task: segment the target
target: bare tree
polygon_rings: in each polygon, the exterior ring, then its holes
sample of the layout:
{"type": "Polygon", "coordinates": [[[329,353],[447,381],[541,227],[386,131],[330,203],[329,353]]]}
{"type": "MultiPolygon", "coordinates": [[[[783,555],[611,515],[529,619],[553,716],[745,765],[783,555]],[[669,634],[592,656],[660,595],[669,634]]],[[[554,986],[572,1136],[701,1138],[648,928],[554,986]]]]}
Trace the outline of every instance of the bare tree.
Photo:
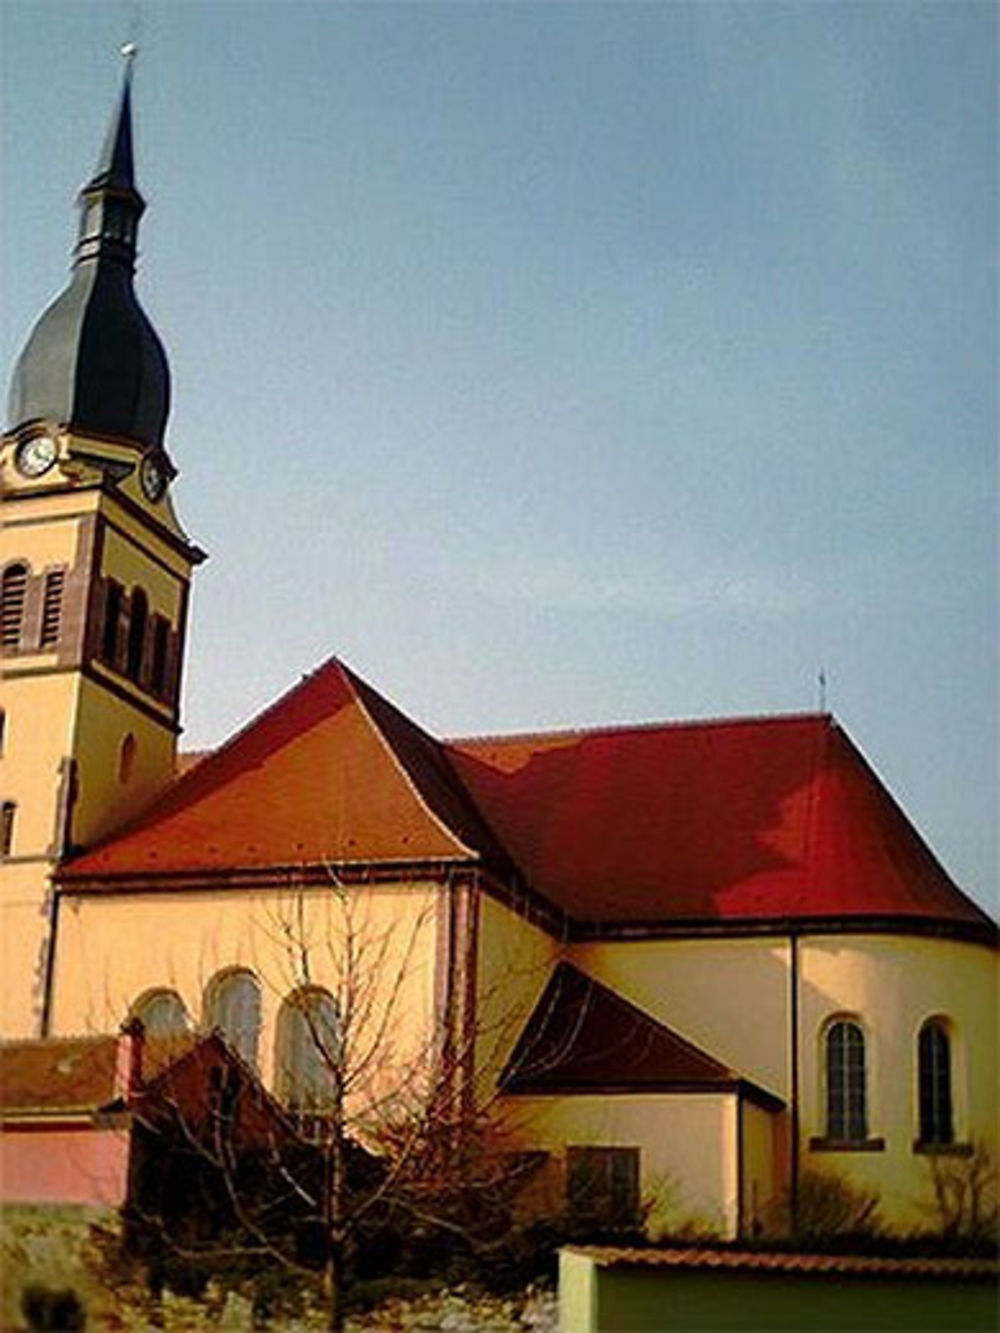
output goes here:
{"type": "Polygon", "coordinates": [[[359,1260],[380,1246],[399,1246],[401,1236],[470,1251],[486,1251],[504,1240],[519,1190],[545,1155],[519,1152],[497,1109],[496,1080],[477,1077],[477,1055],[504,1044],[509,1020],[490,1032],[462,1012],[469,996],[454,994],[441,1004],[431,993],[436,906],[423,902],[393,919],[372,911],[365,890],[342,884],[332,872],[323,914],[308,911],[304,893],[294,892],[269,915],[263,930],[282,965],[269,981],[283,997],[279,1012],[273,1098],[235,1055],[224,1078],[216,1078],[210,1105],[199,1115],[167,1084],[145,1108],[147,1147],[131,1210],[137,1248],[197,1264],[229,1258],[236,1267],[251,1265],[320,1278],[329,1329],[344,1328],[344,1291],[359,1260]]]}

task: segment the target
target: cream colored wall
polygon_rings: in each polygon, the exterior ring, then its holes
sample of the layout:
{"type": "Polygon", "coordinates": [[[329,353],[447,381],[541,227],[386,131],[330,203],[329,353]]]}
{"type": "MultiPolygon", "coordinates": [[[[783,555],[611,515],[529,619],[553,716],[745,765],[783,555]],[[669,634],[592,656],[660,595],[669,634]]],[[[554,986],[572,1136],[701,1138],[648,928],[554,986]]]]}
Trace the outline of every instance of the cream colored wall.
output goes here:
{"type": "Polygon", "coordinates": [[[785,1181],[780,1167],[784,1159],[782,1125],[786,1113],[773,1114],[744,1099],[741,1107],[743,1198],[742,1230],[748,1236],[779,1231],[781,1223],[781,1208],[784,1196],[785,1181]]]}
{"type": "Polygon", "coordinates": [[[39,863],[0,864],[0,887],[2,894],[0,915],[0,1038],[32,1038],[37,1036],[41,1011],[48,914],[48,866],[39,863]]]}
{"type": "Polygon", "coordinates": [[[737,1125],[736,1097],[732,1094],[622,1095],[596,1095],[509,1097],[501,1099],[499,1113],[509,1142],[527,1148],[545,1150],[562,1159],[569,1146],[634,1147],[640,1148],[640,1189],[643,1202],[650,1206],[646,1233],[652,1238],[688,1227],[732,1237],[738,1232],[737,1125]]]}
{"type": "Polygon", "coordinates": [[[477,974],[476,1063],[480,1078],[480,1095],[488,1095],[541,995],[562,952],[560,943],[518,913],[482,893],[479,897],[480,911],[477,974]]]}
{"type": "Polygon", "coordinates": [[[73,818],[74,842],[87,847],[119,826],[149,803],[173,777],[175,748],[174,732],[146,713],[88,678],[80,681],[80,705],[76,713],[72,752],[80,757],[77,798],[73,818]],[[133,736],[135,761],[130,778],[123,780],[121,768],[121,748],[128,734],[133,736]]]}
{"type": "Polygon", "coordinates": [[[266,1084],[273,1086],[275,1030],[280,1003],[304,982],[326,988],[338,998],[342,1014],[352,1007],[347,1063],[355,1065],[370,1051],[369,1071],[377,1085],[426,1073],[435,1038],[435,940],[445,892],[432,884],[351,888],[340,895],[329,889],[243,891],[228,889],[67,898],[60,913],[53,1034],[114,1031],[139,997],[152,988],[176,989],[194,1022],[201,1021],[206,987],[217,973],[237,965],[252,970],[261,983],[260,1070],[266,1084]],[[353,969],[346,965],[349,944],[353,954],[353,969]]]}
{"type": "Polygon", "coordinates": [[[916,1227],[933,1223],[931,1170],[928,1158],[912,1151],[918,1134],[917,1037],[921,1026],[929,1017],[944,1016],[952,1027],[953,1093],[956,1138],[962,1142],[988,1142],[997,1152],[997,953],[984,946],[952,940],[895,936],[828,936],[803,940],[800,960],[801,1119],[804,1169],[836,1172],[879,1194],[884,1215],[898,1227],[916,1227]],[[825,1098],[822,1044],[825,1024],[837,1015],[859,1018],[866,1034],[870,1136],[885,1138],[885,1151],[841,1153],[809,1150],[809,1137],[824,1135],[825,1098]]]}
{"type": "Polygon", "coordinates": [[[789,946],[787,940],[753,937],[736,939],[634,941],[576,944],[567,952],[570,961],[747,1078],[786,1100],[789,1094],[789,1064],[786,1045],[789,1028],[789,946]]]}

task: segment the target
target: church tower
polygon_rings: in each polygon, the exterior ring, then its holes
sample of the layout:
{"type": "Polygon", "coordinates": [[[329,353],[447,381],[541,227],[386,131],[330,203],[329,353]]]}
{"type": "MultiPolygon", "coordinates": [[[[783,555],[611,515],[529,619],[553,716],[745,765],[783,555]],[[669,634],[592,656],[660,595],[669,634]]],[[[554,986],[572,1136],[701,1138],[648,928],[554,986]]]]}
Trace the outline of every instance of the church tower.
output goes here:
{"type": "Polygon", "coordinates": [[[49,880],[53,865],[75,849],[93,844],[141,810],[172,778],[179,725],[179,697],[191,571],[204,555],[188,540],[175,515],[170,490],[176,471],[163,443],[169,405],[169,370],[163,348],[132,288],[139,222],[145,206],[133,179],[130,58],[96,171],[80,193],[81,222],[69,284],[37,321],[12,373],[6,430],[0,441],[0,668],[0,936],[3,942],[0,1036],[46,1034],[50,947],[59,908],[49,880]]]}

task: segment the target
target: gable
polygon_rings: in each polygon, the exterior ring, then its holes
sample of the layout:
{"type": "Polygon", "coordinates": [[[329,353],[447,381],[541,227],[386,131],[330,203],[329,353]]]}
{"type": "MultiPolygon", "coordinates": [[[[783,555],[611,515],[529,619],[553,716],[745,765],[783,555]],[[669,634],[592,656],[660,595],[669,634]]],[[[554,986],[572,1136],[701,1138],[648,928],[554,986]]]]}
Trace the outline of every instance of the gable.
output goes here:
{"type": "Polygon", "coordinates": [[[409,863],[421,860],[465,860],[477,857],[480,850],[463,839],[480,833],[481,819],[438,756],[435,761],[435,743],[388,704],[375,719],[374,690],[362,689],[340,662],[331,661],[307,678],[219,750],[188,769],[138,824],[61,867],[62,881],[142,874],[213,872],[324,863],[409,863]]]}

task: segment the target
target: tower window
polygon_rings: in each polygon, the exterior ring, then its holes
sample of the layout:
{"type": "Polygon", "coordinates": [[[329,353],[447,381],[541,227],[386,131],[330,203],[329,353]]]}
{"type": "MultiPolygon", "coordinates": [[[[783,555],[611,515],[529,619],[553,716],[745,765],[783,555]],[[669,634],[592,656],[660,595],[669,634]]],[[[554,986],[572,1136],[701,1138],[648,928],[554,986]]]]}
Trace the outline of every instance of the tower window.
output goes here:
{"type": "Polygon", "coordinates": [[[51,647],[58,643],[59,636],[65,575],[65,570],[50,571],[46,576],[44,585],[40,645],[43,649],[51,647]]]}
{"type": "Polygon", "coordinates": [[[6,732],[6,714],[4,709],[0,707],[0,757],[2,757],[5,748],[6,732]]]}
{"type": "Polygon", "coordinates": [[[159,695],[165,692],[170,625],[166,619],[159,615],[153,617],[153,641],[150,686],[153,692],[159,695]]]}
{"type": "Polygon", "coordinates": [[[919,1032],[918,1045],[919,1135],[921,1143],[929,1145],[947,1145],[954,1141],[951,1082],[951,1045],[947,1028],[940,1019],[932,1019],[925,1023],[919,1032]]]}
{"type": "Polygon", "coordinates": [[[10,856],[13,843],[14,824],[16,809],[16,803],[12,801],[3,801],[0,805],[0,856],[10,856]]]}
{"type": "Polygon", "coordinates": [[[113,666],[117,666],[119,628],[122,607],[123,591],[120,585],[113,581],[108,581],[105,597],[105,607],[101,655],[106,662],[113,666]]]}
{"type": "Polygon", "coordinates": [[[135,589],[132,594],[130,605],[130,615],[126,662],[126,673],[130,678],[138,683],[140,679],[142,668],[148,616],[148,602],[142,589],[135,589]]]}
{"type": "Polygon", "coordinates": [[[0,641],[5,651],[17,651],[20,645],[28,574],[27,567],[23,562],[9,566],[4,570],[0,587],[0,641]]]}
{"type": "Polygon", "coordinates": [[[863,1030],[857,1021],[839,1020],[830,1025],[826,1033],[827,1135],[830,1140],[843,1142],[864,1141],[867,1136],[866,1078],[865,1040],[863,1030]]]}

